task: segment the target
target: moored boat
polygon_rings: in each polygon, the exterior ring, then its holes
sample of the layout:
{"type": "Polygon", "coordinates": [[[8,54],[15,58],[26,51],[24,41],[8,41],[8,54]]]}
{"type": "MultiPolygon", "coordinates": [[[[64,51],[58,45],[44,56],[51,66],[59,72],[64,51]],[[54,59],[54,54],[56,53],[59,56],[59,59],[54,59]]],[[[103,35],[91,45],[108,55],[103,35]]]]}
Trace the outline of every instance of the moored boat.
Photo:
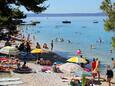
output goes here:
{"type": "Polygon", "coordinates": [[[62,23],[71,23],[71,21],[62,21],[62,23]]]}

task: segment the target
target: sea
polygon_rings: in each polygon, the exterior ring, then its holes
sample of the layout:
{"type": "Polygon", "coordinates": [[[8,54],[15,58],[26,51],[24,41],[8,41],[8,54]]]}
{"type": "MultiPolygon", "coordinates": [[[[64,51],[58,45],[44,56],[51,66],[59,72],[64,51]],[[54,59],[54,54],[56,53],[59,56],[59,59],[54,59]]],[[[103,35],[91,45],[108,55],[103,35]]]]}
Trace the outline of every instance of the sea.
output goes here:
{"type": "Polygon", "coordinates": [[[115,33],[113,32],[108,32],[104,30],[104,19],[106,19],[106,17],[104,16],[76,16],[57,17],[47,17],[49,16],[39,17],[34,16],[32,17],[27,17],[26,19],[22,19],[25,21],[29,23],[36,21],[40,21],[41,22],[35,25],[20,25],[19,27],[21,30],[22,35],[23,35],[27,38],[29,34],[29,38],[33,41],[32,42],[35,46],[38,41],[42,47],[43,45],[43,43],[47,43],[48,46],[50,51],[51,45],[51,40],[53,40],[54,48],[53,46],[53,51],[65,57],[65,58],[69,58],[73,56],[76,56],[76,50],[80,49],[84,57],[91,60],[94,58],[98,58],[101,62],[102,63],[110,64],[111,66],[111,58],[114,58],[115,60],[115,51],[111,44],[112,40],[112,37],[115,37],[115,33]],[[71,23],[62,23],[62,21],[71,21],[71,23]]]}

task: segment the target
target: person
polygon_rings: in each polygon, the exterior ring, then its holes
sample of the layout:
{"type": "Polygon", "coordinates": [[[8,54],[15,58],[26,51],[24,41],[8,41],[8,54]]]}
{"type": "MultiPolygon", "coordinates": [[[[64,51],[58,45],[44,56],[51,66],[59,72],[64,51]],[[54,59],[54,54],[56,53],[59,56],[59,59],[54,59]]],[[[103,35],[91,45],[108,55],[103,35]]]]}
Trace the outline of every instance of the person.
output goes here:
{"type": "Polygon", "coordinates": [[[85,56],[84,60],[85,58],[86,62],[85,64],[89,64],[90,62],[85,56]]]}
{"type": "Polygon", "coordinates": [[[38,63],[41,65],[45,65],[45,60],[42,58],[41,57],[38,63]]]}
{"type": "Polygon", "coordinates": [[[26,60],[24,60],[22,67],[22,68],[26,68],[26,60]]]}
{"type": "Polygon", "coordinates": [[[100,60],[99,62],[98,58],[96,58],[96,68],[95,69],[97,73],[98,79],[99,81],[100,77],[100,73],[99,69],[100,65],[100,60]]]}
{"type": "Polygon", "coordinates": [[[5,43],[5,46],[11,46],[11,44],[8,39],[5,43]]]}
{"type": "Polygon", "coordinates": [[[49,49],[46,43],[44,43],[43,46],[44,49],[49,49]]]}
{"type": "Polygon", "coordinates": [[[91,49],[96,49],[96,48],[92,43],[90,46],[91,49]]]}
{"type": "MultiPolygon", "coordinates": [[[[83,68],[85,68],[85,64],[82,62],[81,61],[80,66],[83,68]]],[[[79,58],[84,59],[82,55],[79,56],[81,57],[79,58]]]]}
{"type": "Polygon", "coordinates": [[[55,72],[57,72],[57,66],[56,65],[58,64],[54,63],[52,67],[52,70],[55,72]]]}
{"type": "Polygon", "coordinates": [[[35,35],[33,35],[33,40],[35,40],[35,35]]]}
{"type": "Polygon", "coordinates": [[[111,48],[110,53],[112,53],[113,52],[111,48]]]}
{"type": "Polygon", "coordinates": [[[81,54],[81,50],[79,48],[76,52],[77,55],[80,55],[81,54]]]}
{"type": "Polygon", "coordinates": [[[31,47],[28,41],[26,44],[26,48],[27,54],[30,53],[31,49],[31,47]]]}
{"type": "Polygon", "coordinates": [[[99,43],[102,43],[102,40],[100,36],[99,39],[99,43]]]}
{"type": "Polygon", "coordinates": [[[112,59],[112,65],[114,69],[115,67],[115,61],[113,57],[112,59]]]}
{"type": "Polygon", "coordinates": [[[96,69],[95,71],[96,67],[96,62],[94,57],[93,60],[91,63],[91,68],[92,74],[92,78],[94,81],[96,74],[96,69]]]}
{"type": "Polygon", "coordinates": [[[20,51],[25,51],[26,48],[23,41],[19,46],[18,49],[20,51]]]}
{"type": "Polygon", "coordinates": [[[41,62],[37,59],[35,63],[35,64],[39,64],[41,62]]]}
{"type": "Polygon", "coordinates": [[[58,64],[55,62],[54,63],[52,66],[53,73],[54,72],[59,73],[63,73],[62,72],[59,68],[58,64]]]}
{"type": "Polygon", "coordinates": [[[66,41],[69,43],[71,43],[71,41],[69,40],[66,41]]]}
{"type": "Polygon", "coordinates": [[[70,85],[73,86],[81,86],[81,84],[79,80],[78,79],[74,79],[72,78],[70,82],[70,85]]]}
{"type": "Polygon", "coordinates": [[[51,52],[53,49],[53,39],[51,42],[51,52]]]}
{"type": "Polygon", "coordinates": [[[19,60],[18,59],[16,60],[17,64],[17,69],[20,69],[20,65],[21,65],[19,60]]]}
{"type": "Polygon", "coordinates": [[[107,78],[108,86],[111,86],[111,80],[113,77],[113,72],[110,67],[110,65],[107,65],[107,73],[106,71],[107,78]]]}
{"type": "Polygon", "coordinates": [[[86,83],[86,74],[82,74],[82,86],[87,86],[86,83]]]}
{"type": "Polygon", "coordinates": [[[70,86],[75,86],[74,81],[74,79],[71,79],[70,84],[70,86]]]}
{"type": "Polygon", "coordinates": [[[36,43],[36,48],[41,49],[39,42],[36,43]]]}

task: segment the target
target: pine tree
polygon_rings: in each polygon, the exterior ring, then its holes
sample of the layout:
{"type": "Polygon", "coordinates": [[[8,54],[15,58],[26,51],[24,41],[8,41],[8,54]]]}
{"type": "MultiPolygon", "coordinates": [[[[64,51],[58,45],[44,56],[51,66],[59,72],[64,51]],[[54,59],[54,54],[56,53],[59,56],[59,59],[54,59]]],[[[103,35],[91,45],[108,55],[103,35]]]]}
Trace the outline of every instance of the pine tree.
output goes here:
{"type": "MultiPolygon", "coordinates": [[[[111,31],[115,32],[115,2],[113,2],[110,0],[104,0],[102,3],[102,5],[100,7],[106,15],[107,16],[106,20],[104,20],[105,23],[104,24],[106,32],[107,31],[111,31]]],[[[115,47],[115,37],[112,37],[112,46],[115,47]]]]}
{"type": "MultiPolygon", "coordinates": [[[[16,27],[17,23],[15,22],[17,19],[26,18],[26,15],[21,11],[20,11],[19,7],[22,6],[23,6],[28,10],[26,11],[31,11],[36,13],[40,13],[48,8],[46,7],[48,6],[42,6],[46,0],[0,0],[0,27],[6,27],[6,28],[10,30],[10,32],[13,31],[17,30],[16,29],[16,27]]],[[[0,28],[1,29],[3,28],[0,28]]]]}

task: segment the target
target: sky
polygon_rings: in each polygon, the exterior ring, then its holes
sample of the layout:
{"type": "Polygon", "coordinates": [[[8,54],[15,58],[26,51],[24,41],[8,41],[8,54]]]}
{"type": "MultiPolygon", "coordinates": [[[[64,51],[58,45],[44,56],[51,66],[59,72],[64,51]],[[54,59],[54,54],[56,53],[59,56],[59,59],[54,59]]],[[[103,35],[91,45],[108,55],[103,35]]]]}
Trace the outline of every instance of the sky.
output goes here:
{"type": "Polygon", "coordinates": [[[44,12],[47,13],[92,13],[93,11],[93,13],[102,11],[100,9],[100,7],[102,0],[48,0],[47,3],[48,5],[49,3],[49,8],[46,8],[48,9],[44,12]]]}
{"type": "MultiPolygon", "coordinates": [[[[46,6],[50,5],[49,6],[43,13],[91,13],[102,12],[102,10],[100,10],[100,8],[101,2],[104,0],[48,0],[42,5],[46,6]]],[[[23,7],[22,10],[24,10],[25,13],[27,13],[23,7]]]]}

